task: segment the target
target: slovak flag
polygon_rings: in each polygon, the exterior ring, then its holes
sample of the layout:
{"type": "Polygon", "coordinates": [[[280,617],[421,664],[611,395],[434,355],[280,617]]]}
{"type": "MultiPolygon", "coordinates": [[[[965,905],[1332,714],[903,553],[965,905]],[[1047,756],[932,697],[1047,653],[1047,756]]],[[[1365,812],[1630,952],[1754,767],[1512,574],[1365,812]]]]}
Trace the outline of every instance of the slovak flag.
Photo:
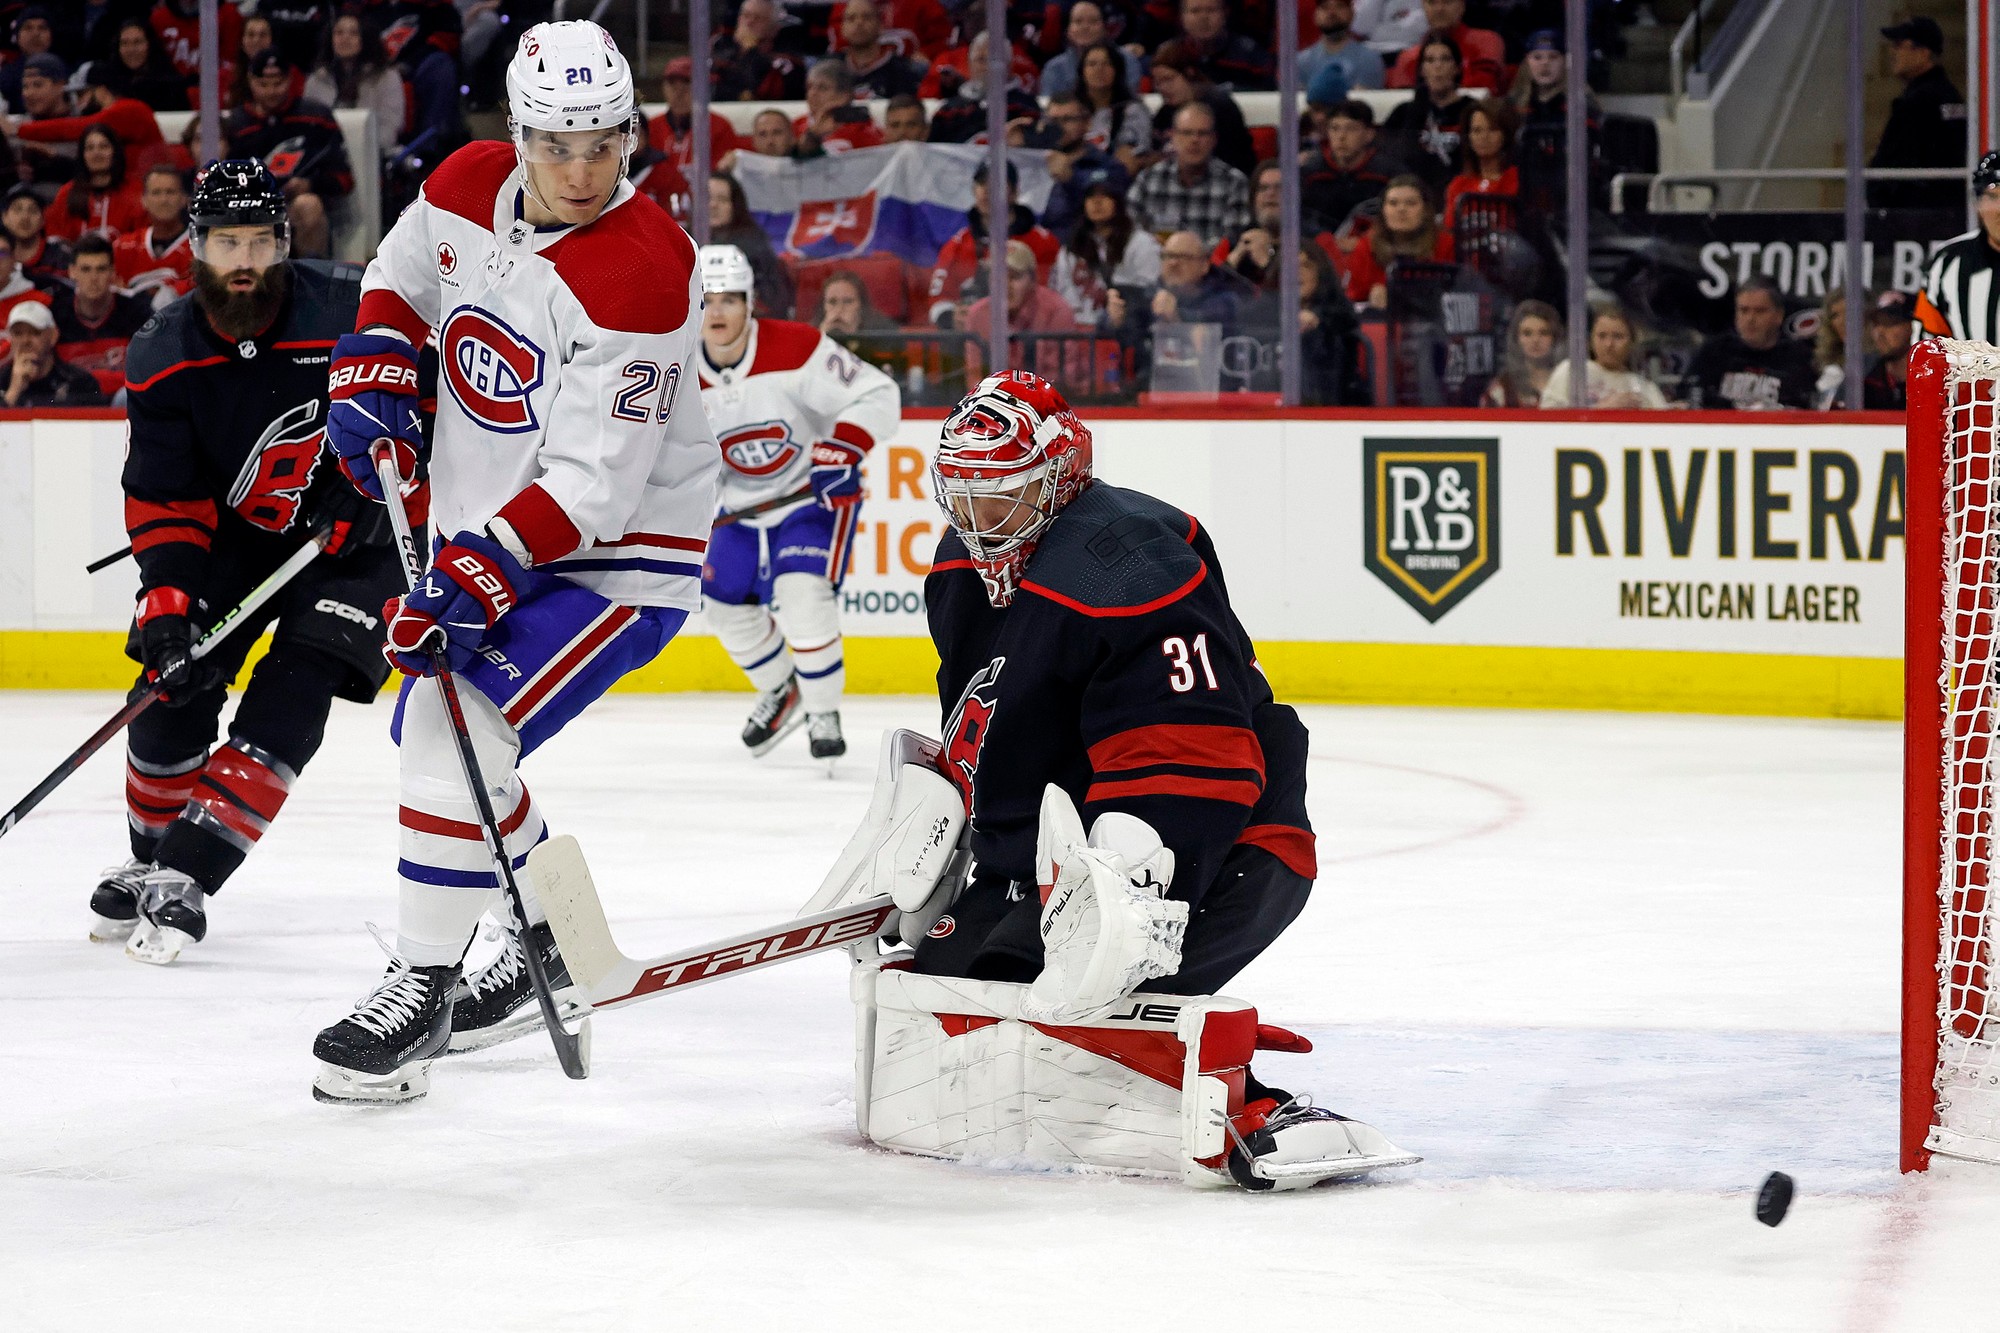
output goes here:
{"type": "Polygon", "coordinates": [[[875,191],[871,190],[857,197],[801,202],[785,241],[785,252],[812,258],[831,257],[869,252],[877,214],[875,191]]]}
{"type": "MultiPolygon", "coordinates": [[[[832,153],[805,161],[739,153],[736,171],[752,214],[779,251],[804,258],[823,259],[886,252],[923,267],[934,265],[939,249],[966,224],[975,172],[986,159],[986,149],[972,145],[905,143],[832,153]]],[[[1053,184],[1041,150],[1012,149],[1007,155],[1020,175],[1020,202],[1038,213],[1045,206],[1053,184]]]]}

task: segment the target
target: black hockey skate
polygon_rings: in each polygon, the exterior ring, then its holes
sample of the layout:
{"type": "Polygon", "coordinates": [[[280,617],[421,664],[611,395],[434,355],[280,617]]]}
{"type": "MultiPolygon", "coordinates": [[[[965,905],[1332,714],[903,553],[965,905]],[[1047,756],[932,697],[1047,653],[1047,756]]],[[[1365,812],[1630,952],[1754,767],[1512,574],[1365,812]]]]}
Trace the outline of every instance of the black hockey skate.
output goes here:
{"type": "Polygon", "coordinates": [[[808,734],[811,756],[817,760],[834,760],[844,755],[847,749],[841,726],[840,715],[837,711],[810,714],[808,720],[808,734]]]}
{"type": "Polygon", "coordinates": [[[461,975],[458,965],[414,967],[394,956],[382,983],[359,1003],[351,1015],[317,1034],[312,1053],[321,1062],[312,1087],[315,1100],[337,1103],[396,1103],[421,1097],[428,1092],[428,1071],[433,1058],[443,1053],[450,1038],[454,991],[461,975]]]}
{"type": "Polygon", "coordinates": [[[133,857],[121,865],[104,870],[90,900],[92,919],[88,937],[93,941],[123,943],[129,940],[140,921],[139,902],[145,876],[155,868],[153,864],[133,857]]]}
{"type": "Polygon", "coordinates": [[[1271,1097],[1249,1103],[1243,1112],[1228,1119],[1227,1132],[1232,1145],[1224,1167],[1235,1184],[1254,1192],[1308,1188],[1319,1183],[1417,1163],[1422,1159],[1397,1147],[1372,1126],[1312,1104],[1309,1096],[1297,1095],[1274,1106],[1271,1097]]]}
{"type": "Polygon", "coordinates": [[[134,960],[160,966],[174,962],[186,946],[204,939],[207,927],[205,911],[206,893],[197,882],[183,872],[168,868],[154,868],[144,876],[139,903],[140,922],[126,943],[126,955],[134,960]]]}
{"type": "MultiPolygon", "coordinates": [[[[448,1052],[459,1053],[483,1049],[544,1028],[544,1021],[533,988],[519,933],[507,929],[498,955],[488,964],[465,977],[455,993],[448,1052]]],[[[558,1007],[558,1015],[566,1023],[586,1010],[571,988],[569,974],[550,927],[544,923],[529,928],[528,943],[537,950],[558,1007]]]]}
{"type": "Polygon", "coordinates": [[[741,739],[753,756],[762,756],[793,730],[805,723],[806,717],[801,705],[797,676],[788,677],[781,685],[763,694],[755,706],[741,734],[741,739]]]}

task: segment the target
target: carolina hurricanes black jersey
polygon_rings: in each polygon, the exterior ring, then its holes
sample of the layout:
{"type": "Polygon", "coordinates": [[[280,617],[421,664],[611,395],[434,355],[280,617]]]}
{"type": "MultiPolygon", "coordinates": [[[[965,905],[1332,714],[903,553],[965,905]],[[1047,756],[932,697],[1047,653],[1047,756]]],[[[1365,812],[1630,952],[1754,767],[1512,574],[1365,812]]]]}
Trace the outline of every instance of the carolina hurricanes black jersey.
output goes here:
{"type": "Polygon", "coordinates": [[[1145,494],[1097,483],[1059,513],[1022,571],[1020,590],[1010,607],[993,608],[957,534],[947,532],[925,585],[930,629],[939,651],[945,770],[969,797],[977,871],[1032,882],[1039,807],[1044,786],[1053,781],[1074,799],[1086,824],[1110,810],[1147,820],[1177,857],[1171,897],[1199,904],[1234,844],[1260,845],[1307,879],[1316,875],[1314,843],[1305,808],[1306,730],[1292,709],[1275,702],[1247,635],[1234,615],[1212,544],[1193,518],[1145,494]]]}
{"type": "Polygon", "coordinates": [[[129,445],[123,475],[127,524],[144,587],[196,588],[214,541],[241,543],[252,560],[264,548],[274,568],[298,546],[297,536],[313,485],[347,485],[324,438],[330,353],[336,338],[352,330],[359,308],[361,268],[346,264],[292,261],[290,293],[271,327],[257,337],[234,343],[215,332],[192,294],[178,299],[150,319],[131,342],[127,355],[129,445]]]}

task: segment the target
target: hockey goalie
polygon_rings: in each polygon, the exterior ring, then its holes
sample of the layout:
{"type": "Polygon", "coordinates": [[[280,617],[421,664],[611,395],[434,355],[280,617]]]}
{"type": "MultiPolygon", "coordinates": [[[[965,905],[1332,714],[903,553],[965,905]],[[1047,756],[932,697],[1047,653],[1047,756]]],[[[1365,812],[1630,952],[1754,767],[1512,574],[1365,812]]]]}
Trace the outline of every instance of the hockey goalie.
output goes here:
{"type": "Polygon", "coordinates": [[[890,1149],[965,1159],[1097,1168],[1263,1190],[1294,1187],[1414,1162],[1377,1131],[1265,1081],[1260,1052],[1305,1052],[1311,1045],[1218,993],[1303,910],[1317,870],[1305,803],[1306,731],[1292,709],[1275,702],[1231,607],[1212,543],[1193,518],[1149,496],[1093,479],[1090,432],[1053,386],[1030,373],[991,374],[945,420],[931,475],[949,524],[925,587],[944,717],[942,742],[893,733],[869,818],[808,909],[892,895],[908,949],[856,962],[858,1121],[867,1138],[890,1149]]]}

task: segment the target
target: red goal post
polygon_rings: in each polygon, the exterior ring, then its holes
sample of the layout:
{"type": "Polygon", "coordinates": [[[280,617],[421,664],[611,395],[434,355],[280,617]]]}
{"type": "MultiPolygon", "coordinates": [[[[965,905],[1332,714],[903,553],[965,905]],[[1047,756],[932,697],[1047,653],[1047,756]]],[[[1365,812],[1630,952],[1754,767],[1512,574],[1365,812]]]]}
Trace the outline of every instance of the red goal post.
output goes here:
{"type": "Polygon", "coordinates": [[[2000,347],[1936,339],[1917,344],[1909,368],[1907,421],[1903,1023],[1899,1160],[1903,1171],[1926,1169],[1933,1153],[2000,1163],[2000,996],[1993,991],[1995,791],[2000,777],[2000,347]]]}

